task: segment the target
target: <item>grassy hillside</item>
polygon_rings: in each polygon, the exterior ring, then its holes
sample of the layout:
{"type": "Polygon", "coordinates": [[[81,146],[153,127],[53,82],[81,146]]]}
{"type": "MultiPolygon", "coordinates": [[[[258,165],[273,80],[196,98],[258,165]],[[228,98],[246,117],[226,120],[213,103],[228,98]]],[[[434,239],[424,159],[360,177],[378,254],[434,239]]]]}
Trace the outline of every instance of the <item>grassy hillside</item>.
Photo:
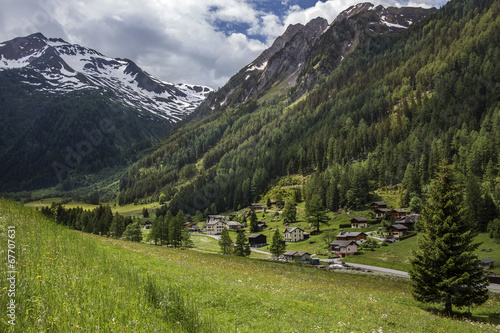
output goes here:
{"type": "MultiPolygon", "coordinates": [[[[417,237],[413,237],[393,244],[386,247],[381,247],[372,252],[368,251],[360,256],[352,256],[348,257],[343,261],[354,263],[364,264],[388,268],[405,271],[409,271],[410,265],[409,258],[413,256],[411,252],[418,249],[417,241],[417,237]]],[[[487,233],[481,233],[476,238],[476,242],[482,243],[476,253],[479,259],[484,259],[488,258],[494,260],[496,264],[500,262],[500,244],[496,243],[487,233]]],[[[489,271],[490,273],[500,274],[500,266],[498,265],[489,271]]]]}
{"type": "MultiPolygon", "coordinates": [[[[123,331],[156,332],[229,332],[233,331],[250,332],[353,332],[391,331],[480,332],[500,330],[499,321],[500,297],[493,295],[485,305],[473,310],[470,319],[449,319],[436,314],[438,309],[421,305],[412,299],[408,282],[392,278],[324,271],[307,267],[149,246],[145,244],[125,242],[73,231],[59,226],[32,210],[8,201],[0,201],[0,236],[2,268],[9,271],[6,260],[8,227],[15,227],[15,258],[14,269],[18,271],[16,278],[16,332],[123,331]]],[[[1,303],[6,304],[12,299],[8,293],[9,286],[4,278],[1,283],[1,303]]],[[[0,318],[0,332],[13,332],[4,311],[0,318]]]]}

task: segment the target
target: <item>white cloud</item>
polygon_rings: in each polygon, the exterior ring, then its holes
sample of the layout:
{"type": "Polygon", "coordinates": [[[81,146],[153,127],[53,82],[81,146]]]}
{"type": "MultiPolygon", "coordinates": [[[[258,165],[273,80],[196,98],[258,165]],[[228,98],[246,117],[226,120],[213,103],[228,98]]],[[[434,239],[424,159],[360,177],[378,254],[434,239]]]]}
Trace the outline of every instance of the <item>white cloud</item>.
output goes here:
{"type": "MultiPolygon", "coordinates": [[[[222,86],[227,80],[244,66],[252,61],[283,32],[289,24],[304,23],[319,16],[325,17],[330,23],[339,12],[358,2],[354,0],[331,0],[324,2],[318,1],[313,7],[305,9],[295,6],[290,7],[284,18],[274,13],[266,12],[259,7],[260,0],[149,0],[143,1],[123,0],[119,2],[115,0],[1,0],[3,10],[0,14],[0,42],[39,31],[50,37],[60,37],[70,42],[93,48],[111,57],[130,58],[147,71],[163,80],[177,83],[181,82],[208,85],[215,88],[222,86]],[[215,26],[216,22],[225,22],[248,27],[246,31],[233,32],[229,31],[223,32],[220,28],[215,26]],[[256,36],[267,42],[262,43],[256,36]]],[[[435,0],[414,0],[432,6],[435,0]]],[[[385,5],[396,5],[396,0],[382,0],[385,5]]],[[[282,4],[289,4],[289,0],[282,0],[282,4]]]]}

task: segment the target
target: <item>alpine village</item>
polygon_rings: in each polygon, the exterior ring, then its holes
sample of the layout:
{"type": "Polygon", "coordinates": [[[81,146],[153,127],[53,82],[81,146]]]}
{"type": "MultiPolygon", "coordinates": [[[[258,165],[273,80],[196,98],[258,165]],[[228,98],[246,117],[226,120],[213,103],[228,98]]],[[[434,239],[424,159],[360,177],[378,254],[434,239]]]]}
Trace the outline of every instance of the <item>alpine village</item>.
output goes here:
{"type": "Polygon", "coordinates": [[[0,43],[0,172],[1,332],[500,332],[500,0],[451,0],[440,8],[392,7],[362,3],[347,8],[331,22],[319,17],[305,24],[293,24],[251,63],[241,69],[217,90],[203,85],[171,84],[154,78],[129,59],[110,58],[95,50],[37,32],[0,43]]]}

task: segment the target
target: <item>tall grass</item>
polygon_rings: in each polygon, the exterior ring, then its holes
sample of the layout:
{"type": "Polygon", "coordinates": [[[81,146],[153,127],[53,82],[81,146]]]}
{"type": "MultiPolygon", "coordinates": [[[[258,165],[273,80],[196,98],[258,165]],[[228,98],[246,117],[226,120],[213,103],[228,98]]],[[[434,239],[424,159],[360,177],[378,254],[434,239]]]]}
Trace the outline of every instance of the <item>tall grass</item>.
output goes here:
{"type": "MultiPolygon", "coordinates": [[[[308,267],[184,250],[179,250],[111,239],[65,229],[31,210],[10,202],[0,201],[0,245],[2,270],[6,267],[6,227],[16,225],[16,265],[17,269],[16,318],[15,332],[70,332],[74,331],[109,332],[233,332],[457,332],[498,332],[500,309],[500,299],[494,296],[480,308],[474,309],[467,320],[439,316],[439,307],[425,307],[412,299],[410,287],[407,280],[358,274],[324,271],[308,267]]],[[[0,313],[0,332],[14,332],[14,328],[7,323],[6,311],[0,313]]],[[[2,305],[10,301],[7,292],[1,292],[0,299],[2,305]]],[[[7,280],[1,279],[0,288],[7,287],[7,280]]]]}

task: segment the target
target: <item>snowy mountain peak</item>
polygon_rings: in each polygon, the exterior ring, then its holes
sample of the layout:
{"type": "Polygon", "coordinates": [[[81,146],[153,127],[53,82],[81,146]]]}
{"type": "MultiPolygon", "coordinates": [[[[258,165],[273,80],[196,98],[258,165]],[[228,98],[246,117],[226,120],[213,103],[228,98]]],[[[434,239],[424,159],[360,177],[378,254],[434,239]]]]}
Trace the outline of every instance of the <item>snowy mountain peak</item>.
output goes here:
{"type": "Polygon", "coordinates": [[[0,44],[0,70],[16,70],[19,76],[20,81],[26,84],[36,86],[38,90],[50,93],[65,93],[71,91],[85,89],[102,89],[112,91],[118,101],[142,111],[147,111],[169,120],[174,123],[193,111],[206,97],[213,90],[205,86],[182,84],[174,84],[160,80],[144,71],[131,60],[110,58],[92,49],[69,43],[61,39],[46,38],[41,32],[24,37],[20,37],[0,44]]]}

